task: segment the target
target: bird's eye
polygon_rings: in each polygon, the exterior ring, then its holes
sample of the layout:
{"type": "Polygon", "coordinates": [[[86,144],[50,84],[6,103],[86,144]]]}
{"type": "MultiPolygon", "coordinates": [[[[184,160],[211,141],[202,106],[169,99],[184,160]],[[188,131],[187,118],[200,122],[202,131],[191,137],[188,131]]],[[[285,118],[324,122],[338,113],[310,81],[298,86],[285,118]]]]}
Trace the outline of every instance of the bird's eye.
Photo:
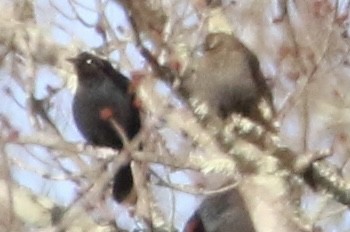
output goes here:
{"type": "Polygon", "coordinates": [[[91,59],[87,59],[86,62],[88,64],[92,64],[93,60],[91,59]]]}

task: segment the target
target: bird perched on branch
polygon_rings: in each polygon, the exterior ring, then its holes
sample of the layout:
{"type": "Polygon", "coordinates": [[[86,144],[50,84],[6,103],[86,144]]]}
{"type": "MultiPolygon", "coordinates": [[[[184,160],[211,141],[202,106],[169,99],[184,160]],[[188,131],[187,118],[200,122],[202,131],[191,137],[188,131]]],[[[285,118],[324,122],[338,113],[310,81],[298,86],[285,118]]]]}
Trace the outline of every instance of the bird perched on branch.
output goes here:
{"type": "Polygon", "coordinates": [[[259,63],[255,55],[233,36],[225,33],[209,33],[205,39],[203,52],[202,56],[194,60],[194,66],[185,72],[185,78],[180,86],[180,90],[186,97],[204,102],[207,106],[210,112],[224,119],[232,113],[239,113],[247,117],[260,123],[265,124],[267,120],[260,114],[258,105],[263,98],[273,111],[272,99],[272,95],[260,70],[259,63]]]}
{"type": "MultiPolygon", "coordinates": [[[[100,146],[104,146],[116,149],[121,149],[123,145],[122,137],[118,130],[112,125],[114,121],[121,128],[128,139],[132,139],[137,134],[141,127],[139,111],[133,104],[134,96],[129,90],[130,80],[114,69],[108,61],[97,57],[87,52],[83,52],[76,57],[67,59],[74,65],[78,78],[78,87],[73,100],[73,114],[77,127],[89,144],[100,146]]],[[[130,162],[117,171],[114,178],[113,191],[113,196],[117,202],[123,201],[133,189],[133,181],[130,164],[130,162]]]]}
{"type": "Polygon", "coordinates": [[[224,232],[228,231],[233,232],[255,232],[254,226],[248,211],[242,197],[239,193],[235,188],[234,190],[218,194],[207,198],[203,201],[199,207],[187,222],[185,227],[184,232],[224,232]]]}

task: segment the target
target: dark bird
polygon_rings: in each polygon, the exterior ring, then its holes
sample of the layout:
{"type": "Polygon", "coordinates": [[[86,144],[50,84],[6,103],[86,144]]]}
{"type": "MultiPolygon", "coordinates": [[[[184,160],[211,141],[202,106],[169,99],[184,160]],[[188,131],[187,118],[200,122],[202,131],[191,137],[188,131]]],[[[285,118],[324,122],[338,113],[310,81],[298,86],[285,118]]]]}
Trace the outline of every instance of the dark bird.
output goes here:
{"type": "Polygon", "coordinates": [[[266,121],[259,112],[258,105],[263,98],[273,110],[272,95],[260,70],[259,62],[255,55],[236,38],[232,35],[224,33],[212,33],[207,35],[204,43],[202,56],[195,58],[193,62],[193,66],[185,72],[184,79],[180,87],[180,91],[187,97],[207,103],[210,112],[224,119],[232,113],[239,113],[265,125],[266,121]]]}
{"type": "MultiPolygon", "coordinates": [[[[114,69],[108,61],[97,57],[87,52],[83,52],[76,57],[67,59],[74,65],[78,78],[78,87],[75,94],[73,102],[73,114],[77,127],[87,142],[93,145],[111,147],[109,148],[120,149],[124,146],[119,134],[112,125],[110,121],[113,120],[122,128],[128,139],[132,139],[137,134],[141,127],[139,111],[134,105],[134,95],[128,91],[130,83],[129,79],[114,69]]],[[[118,202],[123,201],[133,189],[133,181],[130,164],[124,166],[115,174],[113,188],[113,197],[118,202]]]]}
{"type": "Polygon", "coordinates": [[[255,232],[254,226],[248,211],[242,197],[236,189],[230,191],[206,198],[195,212],[188,221],[185,226],[184,232],[224,232],[228,231],[233,232],[255,232]]]}

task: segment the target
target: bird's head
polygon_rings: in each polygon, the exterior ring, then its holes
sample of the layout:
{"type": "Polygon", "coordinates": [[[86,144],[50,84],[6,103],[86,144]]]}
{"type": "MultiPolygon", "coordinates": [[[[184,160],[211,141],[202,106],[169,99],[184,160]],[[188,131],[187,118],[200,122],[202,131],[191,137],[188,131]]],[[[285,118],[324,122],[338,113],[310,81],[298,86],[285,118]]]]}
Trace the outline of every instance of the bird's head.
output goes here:
{"type": "Polygon", "coordinates": [[[73,64],[77,72],[79,80],[85,79],[94,78],[101,76],[102,75],[99,75],[104,69],[106,65],[107,61],[87,52],[83,52],[78,55],[78,56],[71,58],[66,59],[73,64]]]}
{"type": "Polygon", "coordinates": [[[244,47],[242,43],[236,38],[233,35],[221,32],[216,32],[218,33],[211,33],[206,36],[203,46],[205,52],[210,52],[225,51],[230,52],[233,50],[240,50],[244,47]]]}

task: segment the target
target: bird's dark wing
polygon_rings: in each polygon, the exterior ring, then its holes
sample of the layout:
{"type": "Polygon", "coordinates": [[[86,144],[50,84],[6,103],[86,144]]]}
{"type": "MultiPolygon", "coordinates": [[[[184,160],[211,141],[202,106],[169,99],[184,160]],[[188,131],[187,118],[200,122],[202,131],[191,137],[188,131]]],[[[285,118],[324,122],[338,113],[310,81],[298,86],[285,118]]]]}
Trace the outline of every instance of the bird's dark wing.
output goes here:
{"type": "Polygon", "coordinates": [[[250,51],[248,50],[247,55],[248,53],[248,60],[250,68],[250,69],[252,72],[252,76],[257,87],[259,92],[261,93],[263,97],[267,100],[271,107],[273,107],[273,99],[272,94],[270,88],[267,84],[265,79],[260,69],[260,65],[258,60],[256,56],[250,51]]]}
{"type": "Polygon", "coordinates": [[[111,63],[106,60],[103,60],[103,71],[110,80],[112,80],[113,84],[117,87],[121,89],[126,93],[128,90],[130,82],[130,80],[122,74],[116,70],[115,70],[111,64],[111,63]]]}

